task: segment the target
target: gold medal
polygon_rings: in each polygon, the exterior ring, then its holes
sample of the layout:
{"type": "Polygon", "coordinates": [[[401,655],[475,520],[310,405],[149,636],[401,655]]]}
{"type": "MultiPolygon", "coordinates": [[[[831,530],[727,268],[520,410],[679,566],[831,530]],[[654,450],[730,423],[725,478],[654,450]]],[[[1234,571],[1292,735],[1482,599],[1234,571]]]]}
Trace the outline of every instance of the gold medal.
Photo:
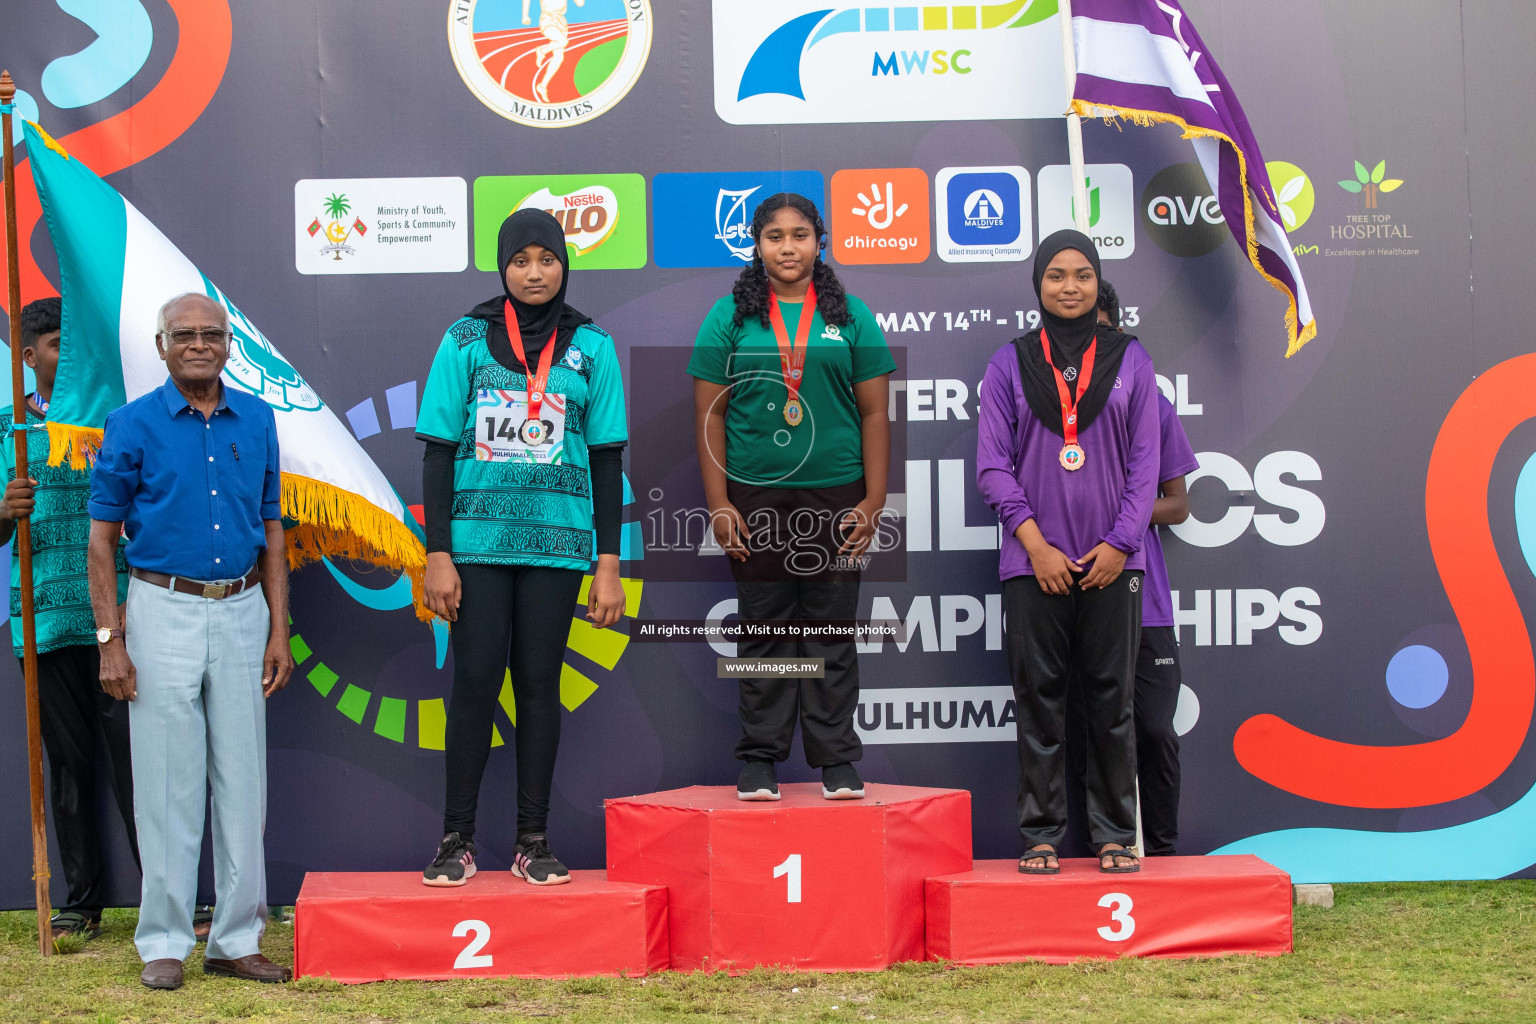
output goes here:
{"type": "Polygon", "coordinates": [[[1076,443],[1070,443],[1063,446],[1059,454],[1059,461],[1064,470],[1075,471],[1081,469],[1085,463],[1086,457],[1082,448],[1076,443]]]}
{"type": "Polygon", "coordinates": [[[798,399],[790,399],[785,403],[783,411],[785,420],[790,427],[797,427],[802,420],[803,416],[803,410],[801,404],[798,399]]]}

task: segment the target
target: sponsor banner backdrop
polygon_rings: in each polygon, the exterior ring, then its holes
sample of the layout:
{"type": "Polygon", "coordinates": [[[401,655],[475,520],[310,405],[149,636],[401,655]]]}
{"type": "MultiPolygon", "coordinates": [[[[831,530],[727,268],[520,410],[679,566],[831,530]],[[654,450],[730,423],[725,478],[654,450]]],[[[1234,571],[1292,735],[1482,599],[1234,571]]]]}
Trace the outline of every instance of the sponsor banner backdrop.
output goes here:
{"type": "MultiPolygon", "coordinates": [[[[628,642],[637,620],[721,621],[736,612],[728,566],[703,527],[686,356],[702,320],[748,262],[751,211],[772,191],[796,189],[822,205],[828,258],[898,352],[888,412],[896,439],[886,525],[862,586],[859,618],[901,621],[904,637],[861,643],[866,779],[971,790],[977,857],[1016,857],[1016,758],[997,558],[999,526],[974,489],[978,383],[991,353],[1039,322],[1028,261],[1041,237],[1072,221],[1057,6],[1052,0],[840,7],[801,0],[375,0],[369,5],[121,0],[122,17],[96,17],[97,4],[42,0],[0,8],[20,110],[100,174],[198,267],[231,291],[411,506],[421,503],[421,446],[413,436],[422,381],[448,324],[502,287],[492,274],[497,227],[517,207],[550,209],[564,224],[574,269],[568,299],[614,336],[628,390],[631,440],[622,555],[629,613],[614,630],[592,631],[574,612],[560,691],[566,713],[549,830],[557,852],[575,868],[603,865],[603,798],[735,779],[736,684],[716,676],[730,643],[628,642]]],[[[1513,25],[1421,0],[1384,9],[1364,0],[1190,0],[1184,6],[1249,113],[1322,333],[1286,360],[1282,298],[1247,265],[1178,130],[1087,123],[1090,221],[1122,300],[1122,325],[1144,341],[1201,463],[1189,479],[1192,517],[1164,535],[1181,646],[1182,852],[1254,851],[1305,881],[1530,875],[1536,819],[1535,671],[1526,617],[1536,604],[1536,375],[1523,323],[1535,211],[1509,187],[1508,168],[1536,161],[1536,144],[1483,111],[1508,109],[1509,86],[1481,69],[1519,73],[1536,14],[1505,6],[1513,25]],[[1440,44],[1469,59],[1433,61],[1440,44]]],[[[420,870],[441,838],[444,724],[453,668],[446,630],[415,622],[406,585],[389,572],[320,562],[292,579],[297,675],[269,704],[269,896],[290,904],[306,870],[420,870]]],[[[515,679],[499,702],[477,833],[483,867],[506,868],[515,838],[515,679]]],[[[0,746],[0,851],[19,865],[29,850],[19,672],[11,669],[0,746]]],[[[20,147],[24,297],[52,293],[57,277],[20,147]]],[[[114,855],[113,899],[131,904],[139,888],[110,807],[102,806],[114,855]]],[[[0,906],[27,906],[31,885],[22,872],[0,881],[0,906]]],[[[812,780],[798,743],[780,778],[812,780]]]]}

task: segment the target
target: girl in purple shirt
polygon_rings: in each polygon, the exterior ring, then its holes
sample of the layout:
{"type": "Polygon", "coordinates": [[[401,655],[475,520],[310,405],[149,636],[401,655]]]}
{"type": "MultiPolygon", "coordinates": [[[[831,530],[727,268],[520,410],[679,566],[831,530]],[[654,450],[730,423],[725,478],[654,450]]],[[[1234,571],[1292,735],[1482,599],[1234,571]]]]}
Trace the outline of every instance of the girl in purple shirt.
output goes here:
{"type": "Polygon", "coordinates": [[[1064,731],[1068,678],[1076,674],[1088,713],[1088,833],[1105,872],[1139,871],[1139,860],[1127,851],[1135,839],[1135,752],[1132,689],[1141,622],[1142,548],[1158,486],[1158,395],[1151,359],[1135,339],[1096,322],[1100,258],[1090,238],[1076,231],[1060,231],[1040,243],[1032,279],[1042,307],[1042,327],[1001,348],[990,361],[982,383],[978,437],[978,486],[983,498],[998,514],[1006,533],[1000,557],[1010,674],[1016,698],[1020,766],[1019,825],[1026,850],[1018,868],[1023,873],[1058,873],[1057,849],[1066,827],[1064,731]]]}

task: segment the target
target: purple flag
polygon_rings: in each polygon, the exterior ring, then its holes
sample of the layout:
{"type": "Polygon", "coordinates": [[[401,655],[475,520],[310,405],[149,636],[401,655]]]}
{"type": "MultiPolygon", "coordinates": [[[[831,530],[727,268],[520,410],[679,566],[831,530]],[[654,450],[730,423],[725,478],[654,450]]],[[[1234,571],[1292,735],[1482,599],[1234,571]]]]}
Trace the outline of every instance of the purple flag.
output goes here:
{"type": "Polygon", "coordinates": [[[1072,21],[1077,73],[1071,107],[1084,117],[1125,117],[1139,124],[1172,123],[1181,127],[1192,144],[1234,235],[1256,269],[1290,300],[1286,318],[1289,341],[1288,358],[1316,335],[1317,329],[1302,276],[1286,234],[1261,152],[1235,94],[1177,0],[1074,0],[1072,21]]]}

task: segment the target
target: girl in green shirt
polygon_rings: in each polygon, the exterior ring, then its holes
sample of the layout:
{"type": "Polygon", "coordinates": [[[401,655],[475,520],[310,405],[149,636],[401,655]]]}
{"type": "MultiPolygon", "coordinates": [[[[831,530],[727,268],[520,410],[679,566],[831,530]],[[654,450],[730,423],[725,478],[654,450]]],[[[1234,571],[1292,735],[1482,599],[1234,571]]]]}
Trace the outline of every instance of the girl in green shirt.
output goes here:
{"type": "MultiPolygon", "coordinates": [[[[863,302],[845,292],[833,269],[820,258],[826,232],[816,206],[804,196],[780,192],[758,206],[752,222],[755,253],[728,296],[715,303],[700,329],[688,372],[695,378],[696,440],[714,537],[730,557],[742,621],[780,620],[851,621],[857,617],[859,577],[886,498],[889,457],[888,376],[896,367],[877,322],[863,302]]],[[[853,724],[858,702],[857,652],[854,641],[810,642],[742,640],[737,645],[741,658],[821,658],[825,677],[742,679],[739,708],[744,733],[735,753],[745,764],[737,784],[740,800],[779,800],[775,764],[787,758],[798,716],[808,763],[821,769],[827,799],[857,799],[865,794],[854,763],[863,751],[853,724]]]]}

